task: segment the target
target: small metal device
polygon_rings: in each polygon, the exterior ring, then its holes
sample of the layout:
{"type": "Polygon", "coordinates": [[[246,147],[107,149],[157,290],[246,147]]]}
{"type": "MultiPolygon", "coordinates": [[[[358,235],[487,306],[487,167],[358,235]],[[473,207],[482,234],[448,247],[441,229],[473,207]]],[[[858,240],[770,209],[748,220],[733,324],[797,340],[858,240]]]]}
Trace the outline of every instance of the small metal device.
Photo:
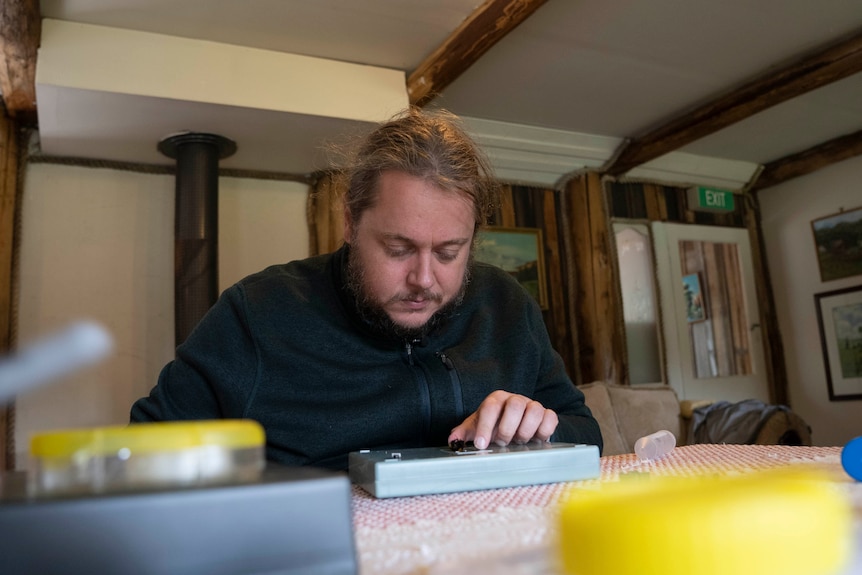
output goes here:
{"type": "Polygon", "coordinates": [[[566,443],[532,442],[524,445],[494,446],[481,450],[467,443],[440,447],[401,449],[397,451],[381,450],[365,450],[349,454],[349,472],[351,481],[378,498],[444,493],[519,486],[597,478],[600,474],[598,446],[566,443]]]}

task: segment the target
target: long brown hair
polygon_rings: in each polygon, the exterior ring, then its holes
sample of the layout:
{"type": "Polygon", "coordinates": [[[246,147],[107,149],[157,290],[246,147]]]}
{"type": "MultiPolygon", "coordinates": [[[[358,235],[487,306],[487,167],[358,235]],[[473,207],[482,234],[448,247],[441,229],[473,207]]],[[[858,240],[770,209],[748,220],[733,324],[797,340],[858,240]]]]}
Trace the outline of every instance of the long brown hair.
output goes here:
{"type": "Polygon", "coordinates": [[[498,186],[487,158],[466,132],[457,116],[446,111],[425,111],[414,107],[406,110],[373,131],[359,148],[348,171],[349,185],[344,197],[344,204],[351,220],[356,224],[366,210],[374,205],[377,195],[377,184],[380,173],[389,170],[397,170],[429,181],[444,190],[462,193],[472,200],[476,230],[487,223],[498,202],[498,186]]]}

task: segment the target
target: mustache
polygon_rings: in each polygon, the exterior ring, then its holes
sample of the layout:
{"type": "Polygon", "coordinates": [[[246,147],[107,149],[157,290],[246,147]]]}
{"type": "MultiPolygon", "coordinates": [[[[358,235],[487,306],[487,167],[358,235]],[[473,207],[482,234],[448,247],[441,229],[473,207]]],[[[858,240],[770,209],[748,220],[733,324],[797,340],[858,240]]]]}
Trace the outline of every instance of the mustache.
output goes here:
{"type": "Polygon", "coordinates": [[[434,303],[441,304],[443,300],[442,294],[429,290],[425,290],[420,292],[402,293],[397,294],[390,299],[388,303],[395,303],[405,301],[409,301],[413,302],[422,300],[434,302],[434,303]]]}

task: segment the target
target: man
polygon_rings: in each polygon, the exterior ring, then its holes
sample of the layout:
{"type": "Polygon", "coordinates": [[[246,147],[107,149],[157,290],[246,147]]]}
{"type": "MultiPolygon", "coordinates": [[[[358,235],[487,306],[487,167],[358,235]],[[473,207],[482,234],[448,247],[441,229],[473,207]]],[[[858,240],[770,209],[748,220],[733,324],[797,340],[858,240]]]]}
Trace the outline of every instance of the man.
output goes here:
{"type": "Polygon", "coordinates": [[[132,406],[131,421],[251,417],[266,428],[268,458],[282,463],[345,469],[350,451],[445,445],[454,441],[472,441],[480,449],[490,445],[552,440],[603,445],[598,425],[551,346],[539,308],[515,280],[502,270],[472,260],[475,237],[494,205],[496,188],[486,160],[450,114],[411,110],[373,131],[358,152],[345,197],[345,244],[334,253],[275,266],[248,277],[226,290],[163,370],[152,393],[132,406]]]}

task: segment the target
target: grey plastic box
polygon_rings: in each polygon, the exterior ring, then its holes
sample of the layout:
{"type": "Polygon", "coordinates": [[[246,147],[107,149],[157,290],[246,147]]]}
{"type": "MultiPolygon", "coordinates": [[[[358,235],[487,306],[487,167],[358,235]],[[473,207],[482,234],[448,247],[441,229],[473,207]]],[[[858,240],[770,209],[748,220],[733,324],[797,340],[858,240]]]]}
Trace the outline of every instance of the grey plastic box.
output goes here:
{"type": "Polygon", "coordinates": [[[452,450],[448,447],[415,448],[395,450],[369,450],[349,454],[349,472],[351,481],[378,498],[446,493],[571,481],[595,478],[600,475],[598,446],[566,443],[533,442],[525,445],[495,446],[482,451],[471,448],[462,452],[452,450]]]}
{"type": "Polygon", "coordinates": [[[0,474],[0,572],[4,575],[40,574],[159,575],[285,575],[289,574],[354,575],[357,571],[351,512],[351,487],[347,475],[309,468],[270,467],[255,481],[238,484],[67,497],[35,498],[27,496],[23,472],[0,474]]]}

